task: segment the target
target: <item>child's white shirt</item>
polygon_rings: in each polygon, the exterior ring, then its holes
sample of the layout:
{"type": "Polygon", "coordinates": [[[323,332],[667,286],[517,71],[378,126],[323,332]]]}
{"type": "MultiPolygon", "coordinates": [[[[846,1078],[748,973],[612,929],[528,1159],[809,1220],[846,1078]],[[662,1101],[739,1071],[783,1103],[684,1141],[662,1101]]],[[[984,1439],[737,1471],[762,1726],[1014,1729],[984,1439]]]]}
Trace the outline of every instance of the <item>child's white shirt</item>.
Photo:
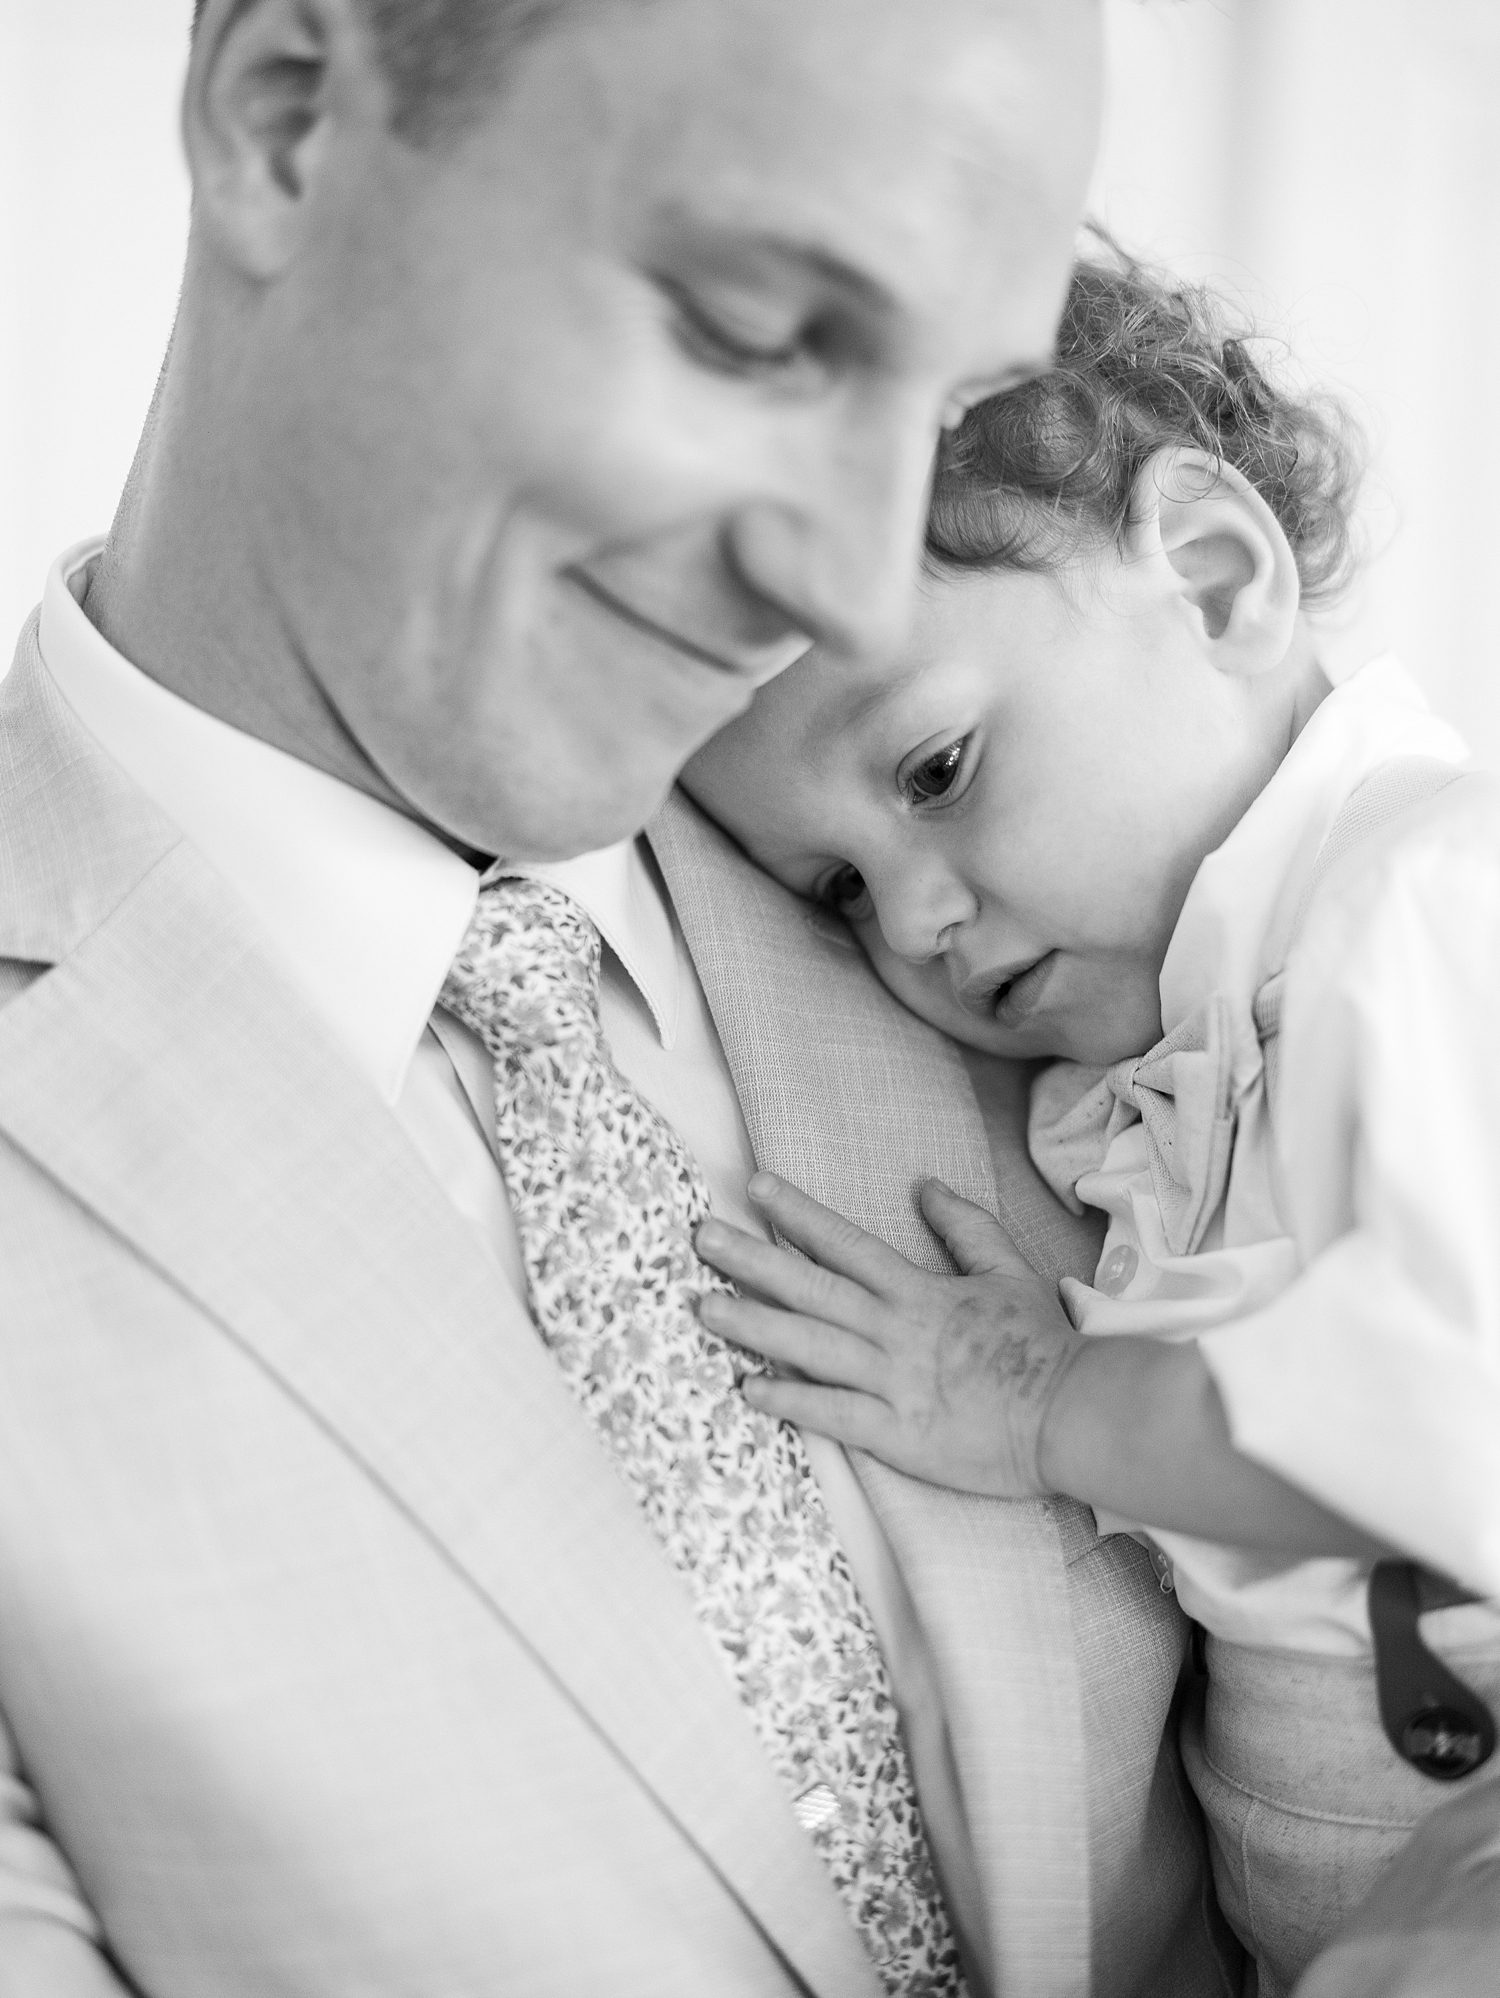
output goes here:
{"type": "MultiPolygon", "coordinates": [[[[1495,787],[1460,784],[1357,849],[1297,919],[1321,844],[1348,797],[1381,764],[1411,756],[1463,763],[1466,749],[1393,660],[1378,659],[1343,683],[1316,709],[1267,788],[1193,880],[1160,977],[1165,1034],[1211,1011],[1224,1047],[1235,1126],[1222,1202],[1193,1252],[1174,1253],[1140,1121],[1114,1135],[1099,1167],[1077,1179],[1077,1197],[1111,1217],[1094,1284],[1067,1286],[1068,1305],[1083,1332],[1199,1339],[1239,1448],[1368,1530],[1489,1596],[1500,1597],[1500,814],[1495,787]],[[1273,1138],[1253,1000],[1284,963],[1287,972],[1273,1138]]],[[[1369,1649],[1363,1571],[1351,1560],[1294,1562],[1153,1529],[1186,1610],[1220,1636],[1241,1643],[1345,1654],[1369,1649]]],[[[1486,1604],[1441,1612],[1451,1642],[1500,1636],[1500,1612],[1486,1604]]]]}

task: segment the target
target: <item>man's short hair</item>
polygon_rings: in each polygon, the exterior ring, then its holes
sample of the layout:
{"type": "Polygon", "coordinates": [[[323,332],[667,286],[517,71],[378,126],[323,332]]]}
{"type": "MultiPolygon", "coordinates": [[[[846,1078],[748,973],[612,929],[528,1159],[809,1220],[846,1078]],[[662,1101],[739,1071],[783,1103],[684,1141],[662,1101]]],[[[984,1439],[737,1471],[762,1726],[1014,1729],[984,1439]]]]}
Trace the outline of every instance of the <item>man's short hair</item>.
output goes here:
{"type": "MultiPolygon", "coordinates": [[[[499,85],[511,54],[534,32],[576,0],[354,0],[368,24],[382,70],[392,91],[392,128],[414,145],[428,144],[459,128],[499,85]]],[[[195,31],[208,0],[193,0],[193,26],[195,31]]]]}

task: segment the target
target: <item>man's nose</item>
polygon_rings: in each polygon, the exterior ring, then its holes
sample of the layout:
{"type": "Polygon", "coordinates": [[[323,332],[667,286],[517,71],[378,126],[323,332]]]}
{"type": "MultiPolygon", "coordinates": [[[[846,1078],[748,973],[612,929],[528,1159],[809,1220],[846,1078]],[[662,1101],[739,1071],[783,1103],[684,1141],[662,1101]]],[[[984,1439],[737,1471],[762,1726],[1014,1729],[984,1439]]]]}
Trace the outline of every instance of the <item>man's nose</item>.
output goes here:
{"type": "Polygon", "coordinates": [[[900,646],[908,628],[923,544],[938,431],[935,421],[907,420],[832,439],[803,466],[803,474],[780,495],[747,502],[737,511],[728,531],[730,557],[745,582],[758,594],[776,604],[806,636],[824,646],[853,654],[878,654],[900,646]]]}

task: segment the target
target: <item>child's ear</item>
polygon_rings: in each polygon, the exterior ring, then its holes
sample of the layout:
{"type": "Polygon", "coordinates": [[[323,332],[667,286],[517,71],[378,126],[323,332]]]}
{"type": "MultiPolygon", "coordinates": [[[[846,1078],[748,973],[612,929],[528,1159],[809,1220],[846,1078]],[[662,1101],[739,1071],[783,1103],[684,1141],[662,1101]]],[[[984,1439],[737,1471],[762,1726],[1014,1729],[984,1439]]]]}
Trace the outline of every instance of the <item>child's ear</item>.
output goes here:
{"type": "Polygon", "coordinates": [[[1300,602],[1300,579],[1288,538],[1265,499],[1238,470],[1193,447],[1167,447],[1156,452],[1138,475],[1132,495],[1131,518],[1124,537],[1124,559],[1165,562],[1172,587],[1199,617],[1215,663],[1220,670],[1247,676],[1272,670],[1281,663],[1291,645],[1300,602]]]}

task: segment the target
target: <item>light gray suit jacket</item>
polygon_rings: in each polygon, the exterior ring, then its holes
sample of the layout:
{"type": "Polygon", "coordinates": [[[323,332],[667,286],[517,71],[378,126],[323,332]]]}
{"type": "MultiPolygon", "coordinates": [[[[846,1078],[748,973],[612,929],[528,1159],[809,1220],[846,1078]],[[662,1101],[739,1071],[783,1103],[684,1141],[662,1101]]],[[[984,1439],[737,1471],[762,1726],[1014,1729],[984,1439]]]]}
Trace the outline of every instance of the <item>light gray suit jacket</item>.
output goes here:
{"type": "MultiPolygon", "coordinates": [[[[155,1998],[377,1993],[636,1998],[875,1998],[874,1977],[671,1573],[510,1290],[393,1119],[260,946],[252,920],[189,844],[78,727],[41,668],[32,628],[0,693],[0,1968],[18,1991],[62,1989],[28,1963],[70,1959],[155,1998]]],[[[994,1980],[1008,1998],[1205,1998],[1229,1989],[1209,1937],[1201,1846],[1168,1725],[1183,1631],[1133,1543],[1097,1540],[1088,1514],[1066,1503],[1002,1504],[948,1495],[867,1463],[859,1470],[913,1589],[937,1659],[990,1917],[994,1980]]],[[[886,998],[842,936],[753,870],[683,803],[653,835],[716,1015],[759,1156],[916,1255],[932,1256],[911,1192],[928,1170],[994,1206],[991,1151],[960,1057],[886,998]]],[[[1000,1208],[1038,1262],[1060,1267],[1078,1246],[1025,1165],[1013,1128],[1000,1208]]]]}

